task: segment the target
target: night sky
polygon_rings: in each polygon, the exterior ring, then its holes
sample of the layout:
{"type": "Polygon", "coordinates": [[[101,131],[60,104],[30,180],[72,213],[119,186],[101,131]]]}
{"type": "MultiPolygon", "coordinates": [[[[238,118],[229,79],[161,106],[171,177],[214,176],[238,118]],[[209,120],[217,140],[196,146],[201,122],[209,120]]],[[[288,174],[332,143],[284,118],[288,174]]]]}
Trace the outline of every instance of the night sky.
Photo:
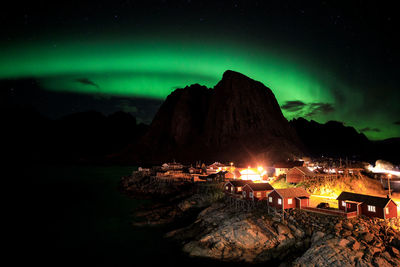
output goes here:
{"type": "Polygon", "coordinates": [[[357,1],[164,1],[98,1],[88,4],[80,1],[52,2],[31,1],[26,3],[19,1],[2,7],[0,18],[0,78],[9,102],[32,105],[45,115],[53,118],[75,112],[93,109],[107,114],[119,110],[129,112],[145,123],[149,123],[165,97],[176,88],[196,83],[212,87],[220,80],[224,71],[228,69],[235,70],[263,83],[272,89],[287,119],[303,116],[321,122],[338,120],[364,133],[371,139],[381,139],[400,136],[399,43],[398,10],[389,3],[357,1]]]}

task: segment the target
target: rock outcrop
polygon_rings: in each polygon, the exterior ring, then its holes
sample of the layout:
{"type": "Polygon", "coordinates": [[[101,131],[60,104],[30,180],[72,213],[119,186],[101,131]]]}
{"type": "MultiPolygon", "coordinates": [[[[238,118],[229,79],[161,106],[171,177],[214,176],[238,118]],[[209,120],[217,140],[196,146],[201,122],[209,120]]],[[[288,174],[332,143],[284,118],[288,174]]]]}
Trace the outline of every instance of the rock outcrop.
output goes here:
{"type": "Polygon", "coordinates": [[[183,251],[194,257],[204,257],[227,261],[242,261],[254,263],[275,260],[284,261],[299,266],[400,266],[399,242],[400,234],[397,229],[400,225],[400,220],[396,219],[386,222],[382,220],[365,218],[346,219],[307,212],[299,210],[290,211],[285,221],[281,222],[280,218],[256,209],[250,212],[239,212],[222,203],[216,203],[201,212],[194,223],[187,227],[170,232],[167,236],[183,241],[183,251]]]}
{"type": "Polygon", "coordinates": [[[260,217],[254,216],[250,213],[237,214],[234,210],[228,210],[224,203],[216,203],[211,206],[200,213],[195,223],[188,227],[170,232],[166,235],[184,242],[183,251],[194,257],[204,257],[227,261],[262,262],[277,258],[282,259],[291,252],[293,247],[302,247],[303,243],[299,239],[304,233],[299,234],[292,230],[282,223],[271,221],[264,217],[260,217]]]}
{"type": "Polygon", "coordinates": [[[396,218],[386,222],[378,219],[364,218],[355,218],[350,220],[338,218],[334,219],[323,232],[314,232],[311,242],[311,247],[300,257],[294,261],[294,266],[400,266],[400,256],[398,252],[400,233],[398,229],[400,221],[396,218]]]}
{"type": "Polygon", "coordinates": [[[140,172],[134,172],[131,176],[122,177],[120,185],[120,189],[127,195],[132,197],[144,199],[151,199],[155,201],[151,205],[147,205],[137,208],[134,213],[135,221],[132,223],[137,226],[161,225],[175,222],[186,217],[194,212],[199,212],[225,196],[217,185],[219,184],[202,186],[187,182],[177,183],[165,183],[153,181],[150,177],[140,172]]]}
{"type": "Polygon", "coordinates": [[[374,219],[363,217],[348,219],[295,209],[286,211],[284,221],[280,215],[273,212],[268,213],[266,206],[259,205],[250,210],[240,210],[229,204],[221,190],[221,186],[217,184],[178,184],[154,185],[146,176],[135,175],[121,179],[124,191],[135,196],[157,197],[161,200],[150,207],[137,210],[135,214],[137,219],[133,224],[137,226],[168,224],[175,227],[176,222],[190,214],[190,223],[185,219],[185,227],[171,231],[165,236],[177,240],[182,246],[182,250],[190,256],[208,258],[222,261],[255,263],[272,261],[277,262],[283,262],[297,266],[400,266],[400,218],[393,218],[389,220],[374,219]]]}

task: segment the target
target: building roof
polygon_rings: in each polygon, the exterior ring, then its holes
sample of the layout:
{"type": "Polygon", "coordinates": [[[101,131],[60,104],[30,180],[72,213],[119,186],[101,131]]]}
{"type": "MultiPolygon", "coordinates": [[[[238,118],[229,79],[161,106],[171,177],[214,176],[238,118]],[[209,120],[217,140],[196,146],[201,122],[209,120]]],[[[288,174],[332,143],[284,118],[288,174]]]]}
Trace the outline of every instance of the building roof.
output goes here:
{"type": "Polygon", "coordinates": [[[235,181],[231,181],[227,182],[230,183],[234,186],[236,187],[239,186],[243,186],[247,184],[252,184],[253,182],[249,180],[233,180],[235,181]]]}
{"type": "Polygon", "coordinates": [[[275,189],[275,190],[281,197],[286,198],[306,197],[307,197],[311,196],[305,190],[305,189],[298,187],[300,188],[293,188],[279,189],[275,189]]]}
{"type": "Polygon", "coordinates": [[[254,191],[265,191],[274,190],[274,188],[268,183],[252,183],[247,185],[254,191]]]}
{"type": "Polygon", "coordinates": [[[315,173],[306,167],[294,167],[294,168],[289,171],[289,172],[295,169],[296,169],[303,173],[304,175],[313,177],[316,176],[316,173],[315,173]]]}
{"type": "Polygon", "coordinates": [[[337,199],[338,200],[360,202],[370,205],[372,205],[383,208],[391,201],[391,199],[387,197],[381,197],[368,195],[353,193],[345,191],[341,193],[337,199]]]}
{"type": "Polygon", "coordinates": [[[282,162],[278,162],[274,164],[274,167],[277,168],[292,168],[298,166],[303,166],[304,162],[302,161],[286,161],[282,162]]]}
{"type": "Polygon", "coordinates": [[[241,177],[241,174],[239,170],[235,169],[233,172],[234,177],[237,178],[241,177]]]}

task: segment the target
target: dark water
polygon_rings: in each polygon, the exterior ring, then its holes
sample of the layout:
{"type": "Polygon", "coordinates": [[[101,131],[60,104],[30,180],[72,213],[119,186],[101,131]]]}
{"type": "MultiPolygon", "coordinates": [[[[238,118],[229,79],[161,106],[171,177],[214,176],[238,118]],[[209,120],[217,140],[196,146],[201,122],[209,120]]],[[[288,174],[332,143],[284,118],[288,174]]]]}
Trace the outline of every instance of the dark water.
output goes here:
{"type": "Polygon", "coordinates": [[[130,223],[132,219],[132,210],[139,205],[146,204],[145,200],[133,200],[120,193],[117,188],[120,177],[132,173],[133,167],[64,166],[30,166],[24,169],[24,174],[18,184],[20,195],[13,195],[16,199],[13,218],[15,219],[10,246],[15,253],[12,257],[14,263],[37,264],[44,266],[77,265],[100,266],[140,266],[144,264],[159,265],[183,264],[193,266],[216,265],[228,265],[226,264],[207,260],[190,258],[180,252],[179,245],[163,238],[164,233],[168,229],[157,227],[132,227],[130,223]]]}

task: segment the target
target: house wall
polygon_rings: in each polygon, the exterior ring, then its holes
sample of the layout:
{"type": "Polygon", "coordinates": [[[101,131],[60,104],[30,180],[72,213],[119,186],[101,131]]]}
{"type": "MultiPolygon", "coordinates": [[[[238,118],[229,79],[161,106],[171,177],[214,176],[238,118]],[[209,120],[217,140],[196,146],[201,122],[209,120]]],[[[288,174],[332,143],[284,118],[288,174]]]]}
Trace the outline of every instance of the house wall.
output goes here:
{"type": "Polygon", "coordinates": [[[291,169],[287,168],[275,168],[275,175],[278,176],[283,174],[287,174],[287,172],[291,169]]]}
{"type": "MultiPolygon", "coordinates": [[[[338,200],[338,206],[340,210],[344,211],[348,210],[346,211],[348,212],[357,211],[357,206],[360,206],[355,203],[345,203],[345,205],[343,205],[342,200],[338,200]],[[347,209],[346,208],[347,205],[347,209]]],[[[361,211],[359,212],[362,212],[362,208],[361,211]]],[[[360,214],[361,216],[361,213],[360,214]]]]}
{"type": "Polygon", "coordinates": [[[308,197],[307,199],[300,199],[296,198],[296,207],[299,208],[308,207],[309,205],[309,201],[308,197]]]}
{"type": "Polygon", "coordinates": [[[256,199],[262,200],[266,199],[268,195],[272,190],[267,190],[269,191],[255,191],[255,196],[258,198],[256,199]],[[261,196],[259,197],[257,197],[257,192],[260,192],[261,194],[261,196]]]}
{"type": "Polygon", "coordinates": [[[240,194],[243,192],[239,191],[238,190],[239,187],[243,188],[243,186],[236,187],[231,184],[232,183],[227,183],[226,185],[225,183],[224,190],[225,192],[231,194],[240,194]],[[232,191],[232,187],[233,189],[235,191],[232,191]],[[228,189],[225,188],[228,186],[228,189]]]}
{"type": "MultiPolygon", "coordinates": [[[[363,216],[364,215],[368,217],[373,217],[384,218],[383,213],[383,208],[380,208],[376,206],[375,207],[376,212],[372,212],[368,211],[368,204],[361,203],[363,204],[359,205],[361,206],[361,211],[363,216]]],[[[361,215],[360,213],[359,215],[361,215]]]]}
{"type": "Polygon", "coordinates": [[[292,198],[285,198],[284,201],[284,209],[292,208],[296,208],[296,200],[293,196],[292,198]],[[289,204],[289,199],[293,200],[292,201],[292,204],[289,204]]]}
{"type": "Polygon", "coordinates": [[[231,193],[231,189],[232,185],[229,183],[228,183],[224,185],[224,189],[225,193],[231,193]]]}
{"type": "MultiPolygon", "coordinates": [[[[281,207],[283,206],[278,204],[278,199],[281,198],[277,192],[276,191],[272,191],[267,197],[268,204],[270,207],[279,208],[283,208],[281,207]],[[272,203],[270,202],[269,201],[269,197],[272,197],[272,203]]],[[[282,202],[283,204],[283,200],[282,198],[282,202]]]]}
{"type": "Polygon", "coordinates": [[[286,175],[286,181],[289,183],[299,183],[305,179],[305,175],[299,170],[295,168],[292,168],[286,175]]]}
{"type": "Polygon", "coordinates": [[[385,207],[389,208],[389,214],[385,214],[385,218],[387,219],[395,217],[397,217],[397,207],[393,201],[390,201],[388,205],[385,207]]]}
{"type": "Polygon", "coordinates": [[[345,204],[343,207],[342,202],[342,200],[338,200],[338,206],[340,210],[345,211],[345,204]]]}
{"type": "MultiPolygon", "coordinates": [[[[385,214],[385,217],[384,214],[385,210],[376,206],[375,207],[376,212],[372,212],[368,211],[368,204],[362,204],[358,205],[359,216],[360,215],[362,215],[370,217],[376,217],[384,219],[384,218],[388,219],[393,217],[397,217],[397,207],[393,201],[392,202],[391,200],[387,206],[389,209],[389,214],[385,214]]],[[[348,212],[357,211],[357,204],[353,203],[345,203],[349,205],[350,204],[350,207],[348,206],[347,211],[348,212]]],[[[338,201],[338,205],[340,210],[345,211],[345,206],[342,205],[342,201],[338,201]]]]}
{"type": "Polygon", "coordinates": [[[357,211],[357,206],[359,206],[355,203],[346,203],[347,211],[348,212],[357,211]]]}
{"type": "Polygon", "coordinates": [[[245,200],[246,199],[251,199],[249,195],[250,192],[254,192],[247,186],[246,185],[243,189],[243,192],[241,193],[246,192],[245,200]]]}
{"type": "Polygon", "coordinates": [[[253,192],[254,196],[254,199],[257,200],[261,200],[266,198],[269,192],[272,192],[270,191],[253,191],[249,186],[245,186],[244,188],[243,186],[243,191],[246,191],[246,199],[251,199],[249,195],[250,192],[253,192]],[[256,195],[259,193],[260,193],[260,196],[256,195]]]}

